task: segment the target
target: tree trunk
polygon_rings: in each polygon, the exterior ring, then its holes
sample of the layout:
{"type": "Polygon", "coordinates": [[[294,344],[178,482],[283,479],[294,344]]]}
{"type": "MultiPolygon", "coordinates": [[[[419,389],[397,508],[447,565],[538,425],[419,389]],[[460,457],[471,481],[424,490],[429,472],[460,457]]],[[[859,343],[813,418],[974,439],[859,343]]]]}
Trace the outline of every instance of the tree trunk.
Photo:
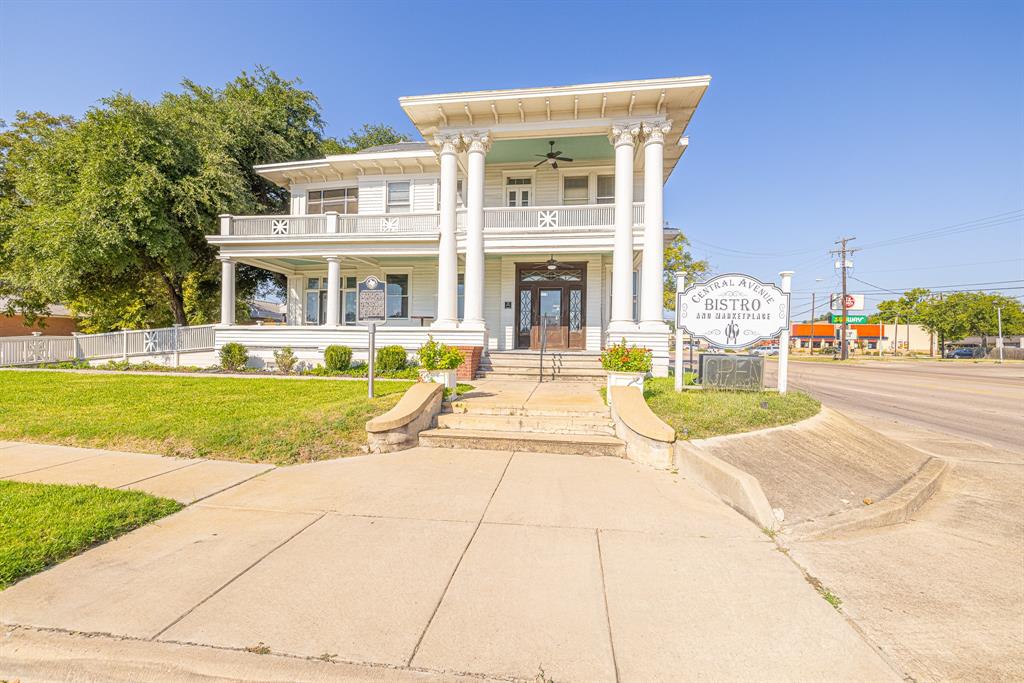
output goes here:
{"type": "Polygon", "coordinates": [[[168,292],[169,302],[172,314],[174,318],[175,324],[186,326],[187,322],[185,311],[181,282],[176,282],[161,271],[160,275],[164,282],[168,292]]]}

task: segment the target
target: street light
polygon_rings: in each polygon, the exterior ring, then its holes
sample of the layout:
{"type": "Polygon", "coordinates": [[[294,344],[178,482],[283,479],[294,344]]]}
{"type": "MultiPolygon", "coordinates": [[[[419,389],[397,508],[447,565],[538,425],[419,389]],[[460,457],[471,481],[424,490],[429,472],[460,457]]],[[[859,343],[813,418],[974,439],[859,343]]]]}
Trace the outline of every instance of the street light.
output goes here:
{"type": "MultiPolygon", "coordinates": [[[[812,290],[812,317],[810,329],[809,355],[813,355],[814,329],[814,325],[816,314],[816,291],[812,290]]],[[[823,278],[815,278],[815,283],[823,282],[823,278]]]]}

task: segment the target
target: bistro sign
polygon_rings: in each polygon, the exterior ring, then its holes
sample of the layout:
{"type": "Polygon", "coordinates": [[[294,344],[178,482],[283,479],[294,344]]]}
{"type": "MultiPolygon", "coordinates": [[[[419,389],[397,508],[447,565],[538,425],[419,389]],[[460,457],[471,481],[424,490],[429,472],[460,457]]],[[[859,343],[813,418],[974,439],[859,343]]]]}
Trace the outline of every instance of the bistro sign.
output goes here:
{"type": "Polygon", "coordinates": [[[772,339],[789,328],[789,295],[774,284],[762,282],[751,276],[733,273],[718,276],[706,282],[691,285],[677,295],[676,328],[720,348],[740,349],[760,341],[772,339]]]}

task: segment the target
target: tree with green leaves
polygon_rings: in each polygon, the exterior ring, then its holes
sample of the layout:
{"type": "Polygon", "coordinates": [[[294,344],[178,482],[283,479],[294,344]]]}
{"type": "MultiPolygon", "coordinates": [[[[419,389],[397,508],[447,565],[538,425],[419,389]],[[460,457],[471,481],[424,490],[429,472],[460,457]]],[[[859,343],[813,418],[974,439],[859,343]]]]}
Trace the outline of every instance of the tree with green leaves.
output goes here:
{"type": "Polygon", "coordinates": [[[915,288],[907,291],[897,299],[881,301],[878,305],[878,312],[868,317],[869,323],[894,323],[898,320],[902,323],[910,323],[915,324],[919,322],[924,311],[924,306],[930,299],[932,294],[927,288],[915,288]]]}
{"type": "Polygon", "coordinates": [[[676,273],[682,271],[686,272],[686,282],[694,282],[703,279],[710,271],[709,263],[705,260],[696,260],[689,251],[689,242],[684,234],[678,234],[664,250],[663,289],[664,309],[674,311],[676,303],[676,273]]]}
{"type": "Polygon", "coordinates": [[[349,135],[339,141],[331,140],[324,141],[324,154],[351,154],[367,148],[404,142],[411,140],[408,136],[395,130],[392,126],[381,123],[363,124],[360,129],[351,131],[349,135]]]}
{"type": "MultiPolygon", "coordinates": [[[[324,137],[318,102],[312,93],[262,67],[214,90],[185,80],[182,92],[166,94],[153,104],[120,92],[102,100],[80,120],[21,112],[0,133],[0,294],[8,297],[12,307],[38,314],[50,303],[61,301],[84,316],[87,331],[211,322],[216,306],[219,276],[215,253],[204,237],[217,229],[219,214],[279,213],[287,210],[289,192],[252,172],[255,164],[320,157],[331,142],[324,137]]],[[[270,276],[264,271],[242,267],[238,272],[240,296],[248,296],[270,276]]]]}

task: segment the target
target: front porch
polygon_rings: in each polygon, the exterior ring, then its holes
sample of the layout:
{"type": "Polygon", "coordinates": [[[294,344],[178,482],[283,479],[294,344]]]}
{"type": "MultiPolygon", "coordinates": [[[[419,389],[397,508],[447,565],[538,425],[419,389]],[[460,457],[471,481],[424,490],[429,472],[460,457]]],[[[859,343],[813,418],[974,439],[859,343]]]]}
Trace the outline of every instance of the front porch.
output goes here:
{"type": "MultiPolygon", "coordinates": [[[[376,346],[400,345],[413,355],[429,338],[460,347],[479,347],[482,351],[538,353],[542,342],[547,353],[583,352],[595,356],[606,344],[612,308],[611,253],[556,253],[550,254],[524,253],[488,255],[485,260],[485,283],[483,295],[483,325],[465,324],[465,266],[458,263],[455,320],[447,325],[437,321],[438,262],[435,256],[377,257],[346,255],[334,259],[314,256],[228,257],[231,271],[238,262],[268,269],[287,277],[286,325],[217,325],[216,348],[230,342],[243,343],[260,365],[272,362],[274,350],[289,346],[303,362],[322,363],[324,349],[332,343],[351,347],[355,360],[366,361],[368,346],[368,329],[356,321],[356,284],[371,274],[386,282],[388,322],[377,326],[376,346]],[[337,282],[337,291],[332,297],[331,282],[337,282]]],[[[642,342],[655,352],[656,373],[668,373],[668,334],[656,334],[642,342]]],[[[639,286],[642,266],[638,257],[634,259],[632,318],[639,313],[642,296],[639,286]]],[[[226,320],[234,320],[234,311],[223,311],[226,320]]]]}

